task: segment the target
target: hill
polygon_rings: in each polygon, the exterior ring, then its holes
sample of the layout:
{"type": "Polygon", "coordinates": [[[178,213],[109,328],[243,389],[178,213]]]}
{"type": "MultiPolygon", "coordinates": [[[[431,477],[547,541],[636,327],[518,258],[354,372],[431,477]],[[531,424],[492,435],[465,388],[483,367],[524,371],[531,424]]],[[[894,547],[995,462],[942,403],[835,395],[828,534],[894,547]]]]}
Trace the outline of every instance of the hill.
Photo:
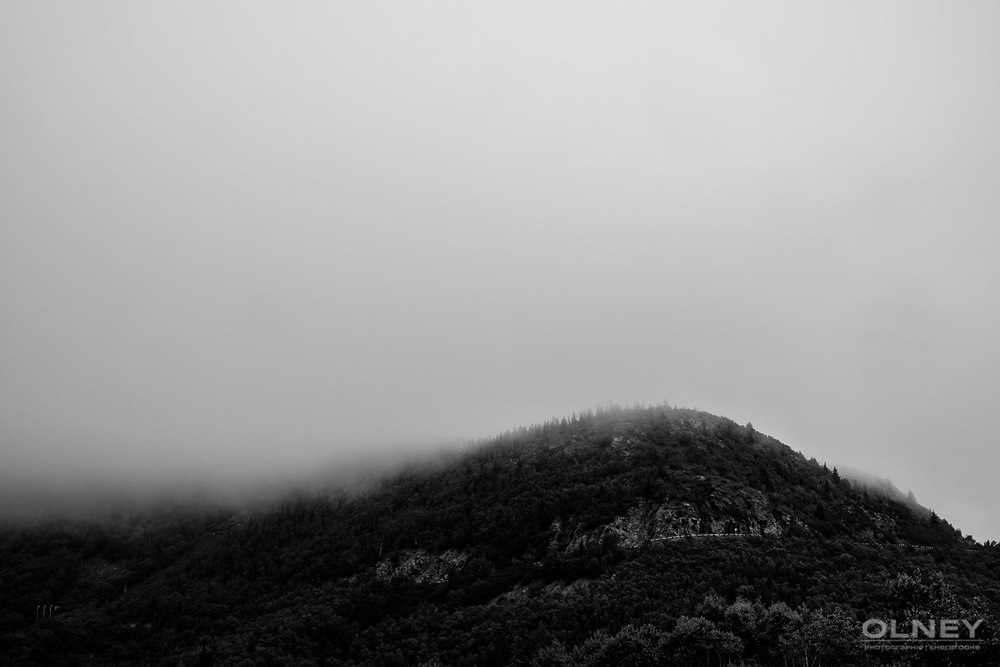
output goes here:
{"type": "Polygon", "coordinates": [[[259,510],[149,511],[99,522],[59,521],[6,527],[0,534],[0,652],[16,664],[91,664],[570,665],[739,664],[748,665],[999,664],[993,621],[1000,609],[999,550],[963,536],[943,519],[885,493],[874,493],[752,428],[700,411],[657,406],[603,409],[504,434],[443,461],[411,466],[359,494],[303,493],[259,510]],[[865,620],[876,618],[910,627],[911,620],[982,619],[965,651],[877,651],[859,641],[865,620]]]}

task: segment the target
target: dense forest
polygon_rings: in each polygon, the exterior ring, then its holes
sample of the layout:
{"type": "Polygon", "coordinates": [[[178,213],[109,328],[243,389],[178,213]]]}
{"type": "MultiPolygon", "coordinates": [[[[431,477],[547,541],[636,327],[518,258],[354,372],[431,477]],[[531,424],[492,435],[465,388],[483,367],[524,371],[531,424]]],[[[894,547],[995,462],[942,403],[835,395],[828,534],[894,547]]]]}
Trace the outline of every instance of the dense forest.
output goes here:
{"type": "Polygon", "coordinates": [[[999,665],[1000,548],[965,537],[944,519],[897,493],[855,482],[748,426],[702,412],[661,406],[609,407],[504,434],[442,461],[411,466],[360,492],[303,492],[257,509],[148,510],[86,521],[53,520],[5,526],[0,532],[0,654],[10,664],[263,665],[289,664],[458,666],[463,665],[999,665]],[[871,618],[895,629],[961,618],[957,640],[872,638],[871,618]]]}

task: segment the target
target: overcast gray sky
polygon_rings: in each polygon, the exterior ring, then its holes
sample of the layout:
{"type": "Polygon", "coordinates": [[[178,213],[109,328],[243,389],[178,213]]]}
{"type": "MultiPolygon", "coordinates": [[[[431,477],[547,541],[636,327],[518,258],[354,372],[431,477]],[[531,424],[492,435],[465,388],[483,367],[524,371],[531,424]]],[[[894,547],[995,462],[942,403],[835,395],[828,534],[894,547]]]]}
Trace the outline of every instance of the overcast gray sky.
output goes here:
{"type": "Polygon", "coordinates": [[[241,2],[3,2],[0,9],[0,442],[3,470],[27,480],[216,473],[232,476],[292,470],[403,445],[479,437],[605,403],[664,400],[750,422],[809,456],[886,475],[977,539],[1000,539],[996,500],[1000,244],[1000,4],[993,2],[500,2],[241,2]]]}

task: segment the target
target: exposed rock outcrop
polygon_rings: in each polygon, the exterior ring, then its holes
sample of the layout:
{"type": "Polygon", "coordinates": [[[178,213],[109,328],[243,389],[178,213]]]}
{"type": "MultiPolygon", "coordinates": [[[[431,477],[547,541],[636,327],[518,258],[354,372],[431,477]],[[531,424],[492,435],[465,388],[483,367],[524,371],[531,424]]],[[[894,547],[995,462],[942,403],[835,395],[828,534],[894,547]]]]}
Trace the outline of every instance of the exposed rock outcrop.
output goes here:
{"type": "Polygon", "coordinates": [[[446,581],[450,573],[459,569],[468,561],[468,555],[457,550],[448,550],[439,554],[433,554],[423,549],[410,549],[398,553],[379,562],[376,567],[375,574],[378,579],[389,580],[395,577],[408,577],[419,583],[427,583],[438,584],[446,581]]]}
{"type": "Polygon", "coordinates": [[[610,522],[590,531],[571,528],[558,519],[551,526],[550,548],[570,552],[599,544],[609,536],[613,536],[621,548],[638,549],[653,543],[695,535],[730,535],[781,536],[791,520],[787,517],[777,518],[763,497],[748,493],[737,498],[730,498],[724,511],[716,515],[707,515],[687,501],[668,501],[660,504],[641,502],[632,508],[624,515],[615,518],[610,522]]]}

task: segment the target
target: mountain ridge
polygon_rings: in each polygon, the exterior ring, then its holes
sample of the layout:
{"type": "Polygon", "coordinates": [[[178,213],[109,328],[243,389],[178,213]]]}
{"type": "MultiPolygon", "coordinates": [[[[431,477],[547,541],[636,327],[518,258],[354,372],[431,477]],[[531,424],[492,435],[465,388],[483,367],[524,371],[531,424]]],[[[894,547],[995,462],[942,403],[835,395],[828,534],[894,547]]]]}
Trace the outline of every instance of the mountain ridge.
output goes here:
{"type": "Polygon", "coordinates": [[[411,665],[599,664],[614,646],[628,645],[661,664],[700,642],[714,664],[804,664],[799,652],[825,624],[838,628],[819,664],[876,664],[856,646],[861,621],[873,614],[905,616],[907,607],[898,590],[918,590],[934,605],[989,619],[980,633],[992,642],[1000,587],[989,572],[1000,563],[999,550],[964,537],[945,520],[864,488],[752,427],[708,413],[663,405],[601,408],[500,435],[434,462],[410,465],[357,494],[304,492],[258,510],[150,514],[108,525],[51,525],[5,529],[0,544],[5,589],[0,647],[26,664],[268,664],[304,661],[346,665],[411,665]],[[766,649],[760,624],[777,614],[788,624],[766,649]],[[59,614],[40,622],[32,616],[39,606],[59,604],[59,614]],[[729,619],[727,613],[754,617],[753,629],[729,619]]]}

